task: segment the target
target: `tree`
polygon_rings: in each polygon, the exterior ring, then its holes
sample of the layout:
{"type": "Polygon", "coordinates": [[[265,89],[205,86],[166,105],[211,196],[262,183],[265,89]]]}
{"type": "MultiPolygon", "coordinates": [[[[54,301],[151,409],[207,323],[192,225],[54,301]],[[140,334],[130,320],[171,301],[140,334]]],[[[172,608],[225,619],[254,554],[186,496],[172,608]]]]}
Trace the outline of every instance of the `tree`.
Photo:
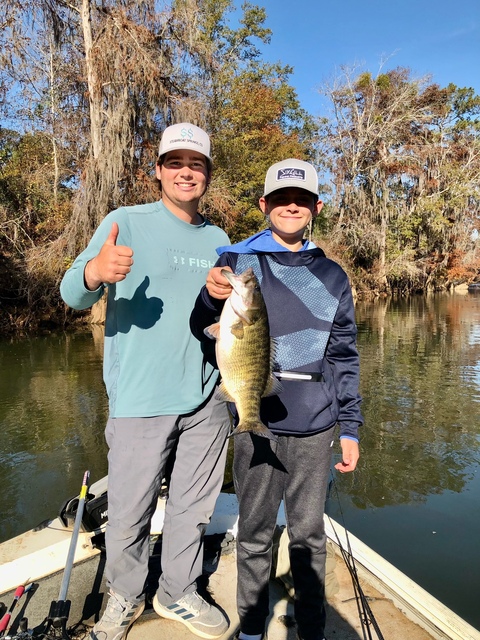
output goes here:
{"type": "Polygon", "coordinates": [[[230,192],[233,199],[232,207],[235,226],[228,230],[233,241],[241,239],[257,231],[265,225],[265,220],[258,207],[258,199],[262,195],[264,178],[268,168],[272,163],[288,157],[309,159],[314,151],[310,148],[309,135],[313,127],[311,120],[301,108],[294,92],[286,80],[292,69],[278,65],[266,66],[246,71],[233,78],[224,94],[224,98],[215,115],[218,131],[215,139],[216,159],[218,166],[218,177],[230,185],[230,192]]]}
{"type": "Polygon", "coordinates": [[[368,72],[355,76],[349,70],[326,91],[332,101],[334,118],[323,122],[321,140],[324,155],[328,158],[333,183],[332,214],[333,229],[339,240],[347,245],[355,267],[369,275],[371,287],[387,290],[398,288],[409,290],[448,283],[447,265],[457,246],[472,247],[471,234],[477,223],[478,207],[479,147],[478,124],[474,118],[478,111],[480,100],[469,90],[460,90],[452,86],[442,90],[436,85],[429,85],[426,79],[412,80],[407,69],[395,69],[374,77],[368,72]]]}
{"type": "Polygon", "coordinates": [[[267,155],[278,148],[302,154],[301,137],[306,135],[302,122],[304,115],[287,80],[290,69],[259,64],[255,41],[268,42],[270,31],[264,27],[265,10],[245,2],[237,27],[230,27],[227,19],[234,6],[230,0],[175,0],[161,8],[156,0],[69,0],[33,0],[28,7],[20,0],[9,0],[0,7],[0,20],[6,27],[0,35],[0,44],[11,43],[10,51],[5,45],[0,56],[0,89],[10,86],[8,118],[15,123],[21,135],[42,136],[43,144],[49,143],[50,153],[44,152],[43,174],[51,192],[49,233],[32,237],[18,247],[18,256],[23,266],[23,285],[31,303],[59,308],[58,282],[75,254],[84,247],[96,226],[109,210],[124,205],[158,199],[158,187],[153,177],[160,133],[166,125],[186,119],[212,132],[217,172],[204,203],[204,211],[228,229],[237,215],[244,216],[247,207],[244,200],[252,189],[260,192],[262,176],[253,177],[252,168],[266,169],[267,155]],[[233,112],[243,98],[256,93],[273,120],[249,118],[242,126],[233,112]],[[227,150],[226,138],[235,118],[237,139],[247,143],[243,157],[227,150]],[[243,193],[239,193],[238,174],[243,173],[243,193]],[[230,166],[222,169],[224,159],[230,166]]]}
{"type": "MultiPolygon", "coordinates": [[[[190,95],[202,109],[205,116],[205,126],[212,136],[215,168],[213,181],[203,201],[204,211],[208,217],[225,228],[233,240],[240,239],[259,229],[265,223],[257,205],[267,168],[273,161],[292,155],[304,157],[308,154],[306,142],[313,127],[312,120],[300,106],[294,90],[287,82],[292,70],[289,66],[262,64],[255,42],[269,43],[271,32],[264,26],[265,10],[247,2],[243,3],[238,26],[233,30],[227,22],[234,5],[230,0],[205,0],[196,4],[196,10],[192,11],[190,0],[177,0],[174,5],[177,12],[181,8],[194,18],[194,28],[179,30],[190,49],[200,55],[191,58],[190,69],[196,69],[199,73],[190,76],[190,95]]],[[[179,13],[185,25],[189,22],[179,13]]]]}

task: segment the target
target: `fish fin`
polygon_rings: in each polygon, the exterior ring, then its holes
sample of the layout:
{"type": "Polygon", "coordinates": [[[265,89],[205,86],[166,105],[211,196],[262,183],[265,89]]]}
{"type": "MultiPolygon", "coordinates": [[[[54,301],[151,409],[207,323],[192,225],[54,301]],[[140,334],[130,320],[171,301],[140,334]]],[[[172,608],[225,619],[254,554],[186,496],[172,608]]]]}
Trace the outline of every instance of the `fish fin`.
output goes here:
{"type": "Polygon", "coordinates": [[[220,324],[221,323],[217,322],[209,326],[204,329],[204,334],[208,337],[214,340],[217,340],[219,336],[220,328],[220,324]]]}
{"type": "Polygon", "coordinates": [[[255,435],[269,439],[275,442],[278,442],[278,437],[275,435],[260,421],[256,422],[250,421],[252,422],[240,422],[230,435],[232,436],[236,436],[243,433],[251,433],[255,435]]]}
{"type": "Polygon", "coordinates": [[[277,360],[278,342],[277,338],[272,338],[271,336],[270,341],[270,371],[281,370],[281,366],[277,360]]]}
{"type": "Polygon", "coordinates": [[[273,373],[271,373],[264,392],[261,397],[266,397],[274,395],[277,395],[283,391],[283,387],[280,381],[273,373]]]}
{"type": "Polygon", "coordinates": [[[215,393],[216,400],[217,399],[221,401],[231,402],[235,402],[235,401],[229,393],[226,387],[222,381],[215,393]]]}
{"type": "Polygon", "coordinates": [[[244,325],[242,321],[239,321],[231,325],[231,332],[236,338],[240,340],[244,338],[244,325]]]}

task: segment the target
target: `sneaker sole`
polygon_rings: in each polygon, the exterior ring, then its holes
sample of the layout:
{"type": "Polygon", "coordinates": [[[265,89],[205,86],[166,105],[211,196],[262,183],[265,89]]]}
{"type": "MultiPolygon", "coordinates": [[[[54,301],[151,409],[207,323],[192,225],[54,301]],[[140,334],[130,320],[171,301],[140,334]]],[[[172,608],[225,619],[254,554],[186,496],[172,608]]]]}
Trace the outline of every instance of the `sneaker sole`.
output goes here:
{"type": "Polygon", "coordinates": [[[164,608],[155,596],[153,600],[153,607],[156,613],[161,617],[182,623],[194,634],[200,637],[207,639],[213,639],[221,637],[228,629],[224,632],[214,635],[210,633],[204,632],[200,630],[187,620],[186,620],[176,613],[164,608]]]}

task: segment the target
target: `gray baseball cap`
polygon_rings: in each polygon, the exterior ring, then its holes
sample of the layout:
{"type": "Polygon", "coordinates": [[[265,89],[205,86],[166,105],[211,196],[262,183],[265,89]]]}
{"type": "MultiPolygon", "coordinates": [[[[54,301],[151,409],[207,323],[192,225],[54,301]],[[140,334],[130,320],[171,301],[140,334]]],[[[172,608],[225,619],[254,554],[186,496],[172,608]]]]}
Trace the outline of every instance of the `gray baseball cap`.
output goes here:
{"type": "Polygon", "coordinates": [[[318,188],[318,177],[317,172],[313,165],[305,161],[294,159],[286,159],[273,165],[268,169],[265,180],[264,192],[263,196],[265,197],[277,190],[288,187],[295,187],[306,190],[314,195],[318,198],[319,193],[318,188]]]}
{"type": "Polygon", "coordinates": [[[159,157],[170,151],[177,150],[194,150],[204,155],[209,160],[211,160],[210,151],[210,139],[207,133],[203,130],[195,125],[188,123],[180,123],[169,126],[165,129],[160,142],[159,151],[159,157]]]}

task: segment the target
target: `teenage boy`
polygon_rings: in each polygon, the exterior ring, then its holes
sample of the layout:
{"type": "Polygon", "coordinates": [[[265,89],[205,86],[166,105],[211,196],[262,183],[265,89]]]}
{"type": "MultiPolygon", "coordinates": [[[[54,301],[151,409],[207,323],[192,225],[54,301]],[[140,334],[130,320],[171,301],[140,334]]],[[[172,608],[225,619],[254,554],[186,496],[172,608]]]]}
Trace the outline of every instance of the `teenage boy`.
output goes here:
{"type": "Polygon", "coordinates": [[[202,573],[203,537],[223,481],[229,419],[225,404],[214,399],[219,372],[203,358],[201,346],[190,332],[189,319],[194,301],[216,256],[215,247],[229,241],[225,233],[205,220],[197,211],[211,178],[210,140],[205,131],[187,122],[167,127],[161,140],[155,174],[161,183],[162,197],[159,202],[117,209],[106,216],[85,249],[64,276],[60,290],[65,303],[76,309],[86,309],[102,297],[105,286],[109,287],[105,331],[104,378],[109,398],[109,417],[105,432],[108,445],[108,522],[106,532],[106,578],[111,593],[105,612],[90,634],[91,640],[121,640],[145,607],[144,589],[148,570],[150,521],[155,510],[169,453],[177,447],[165,510],[161,559],[162,573],[153,605],[158,615],[184,623],[192,632],[206,639],[223,635],[229,626],[219,609],[207,603],[196,591],[196,580],[202,573]]]}
{"type": "Polygon", "coordinates": [[[271,335],[276,343],[275,368],[284,388],[281,394],[262,399],[261,415],[264,423],[278,438],[277,443],[247,432],[234,437],[234,479],[239,505],[239,523],[237,543],[238,584],[237,603],[240,620],[239,640],[261,640],[264,636],[269,607],[268,587],[270,572],[273,534],[280,502],[284,501],[289,539],[290,560],[295,589],[295,614],[300,640],[323,640],[325,623],[324,593],[326,542],[323,519],[335,425],[339,423],[342,461],[334,466],[341,472],[354,471],[359,457],[358,428],[362,423],[358,390],[359,369],[353,299],[347,276],[338,264],[326,258],[323,251],[304,238],[304,231],[323,206],[318,196],[318,179],[315,167],[304,161],[289,159],[272,165],[266,174],[264,194],[259,201],[261,210],[269,217],[271,227],[238,244],[218,249],[219,258],[197,300],[190,322],[195,335],[204,341],[203,329],[214,322],[231,290],[229,282],[221,273],[221,268],[227,268],[238,274],[253,266],[267,307],[271,335]]]}

